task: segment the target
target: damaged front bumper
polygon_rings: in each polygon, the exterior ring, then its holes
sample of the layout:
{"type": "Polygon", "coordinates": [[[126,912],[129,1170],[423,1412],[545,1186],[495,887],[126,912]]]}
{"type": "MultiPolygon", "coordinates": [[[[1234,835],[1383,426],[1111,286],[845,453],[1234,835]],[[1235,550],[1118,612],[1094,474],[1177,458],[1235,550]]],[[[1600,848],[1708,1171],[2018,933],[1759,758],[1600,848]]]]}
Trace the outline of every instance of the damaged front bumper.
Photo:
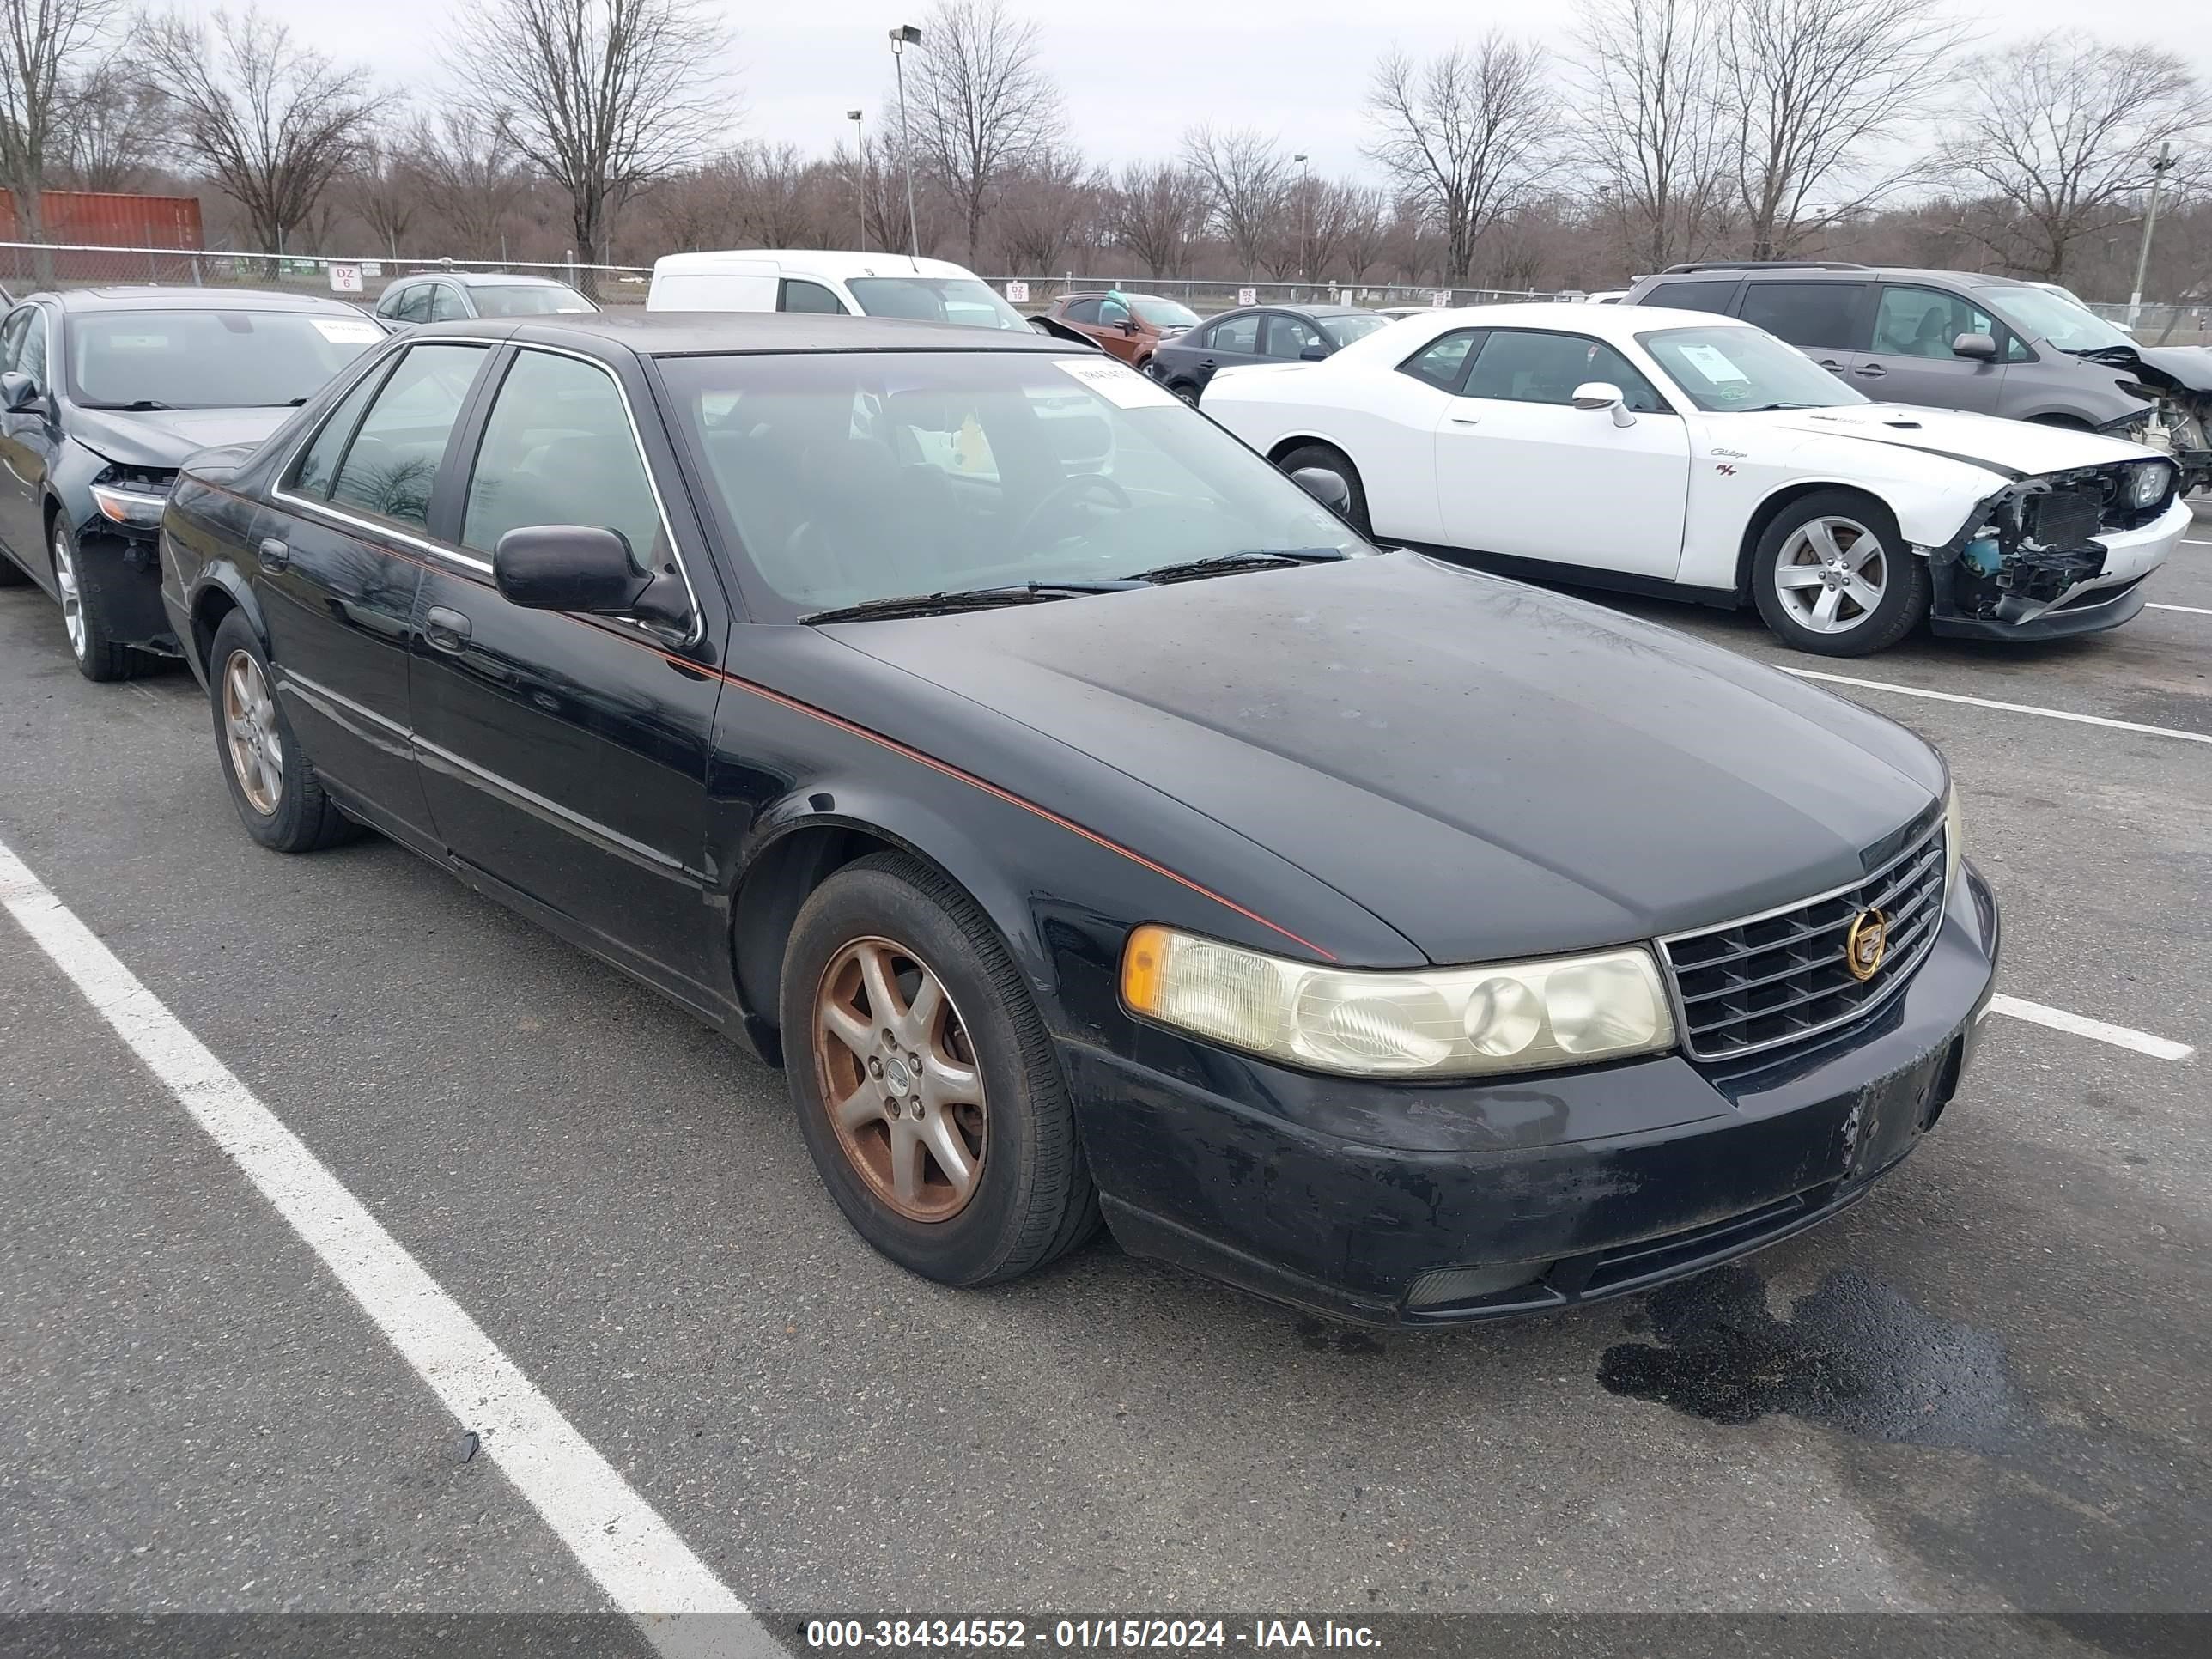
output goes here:
{"type": "Polygon", "coordinates": [[[1848,1209],[1916,1146],[1959,1088],[1991,994],[2000,938],[1995,898],[1970,862],[1953,884],[1936,942],[1905,987],[1856,1023],[1787,1053],[1710,1066],[1674,1054],[1595,1068],[1464,1085],[1415,1085],[1308,1075],[1145,1028],[1129,1053],[1063,1037],[1060,1048],[1107,1220],[1123,1249],[1169,1261],[1284,1303],[1356,1322],[1420,1325],[1458,1323],[1537,1312],[1649,1288],[1778,1242],[1848,1209]]]}
{"type": "Polygon", "coordinates": [[[2129,527],[2045,532],[2033,509],[2041,501],[2081,484],[2070,474],[2011,483],[1980,504],[1957,538],[1945,546],[1926,549],[1934,590],[1930,628],[1937,635],[2027,640],[2068,636],[2114,628],[2138,614],[2146,601],[2145,579],[2164,562],[2195,520],[2177,493],[2150,521],[2129,527]]]}

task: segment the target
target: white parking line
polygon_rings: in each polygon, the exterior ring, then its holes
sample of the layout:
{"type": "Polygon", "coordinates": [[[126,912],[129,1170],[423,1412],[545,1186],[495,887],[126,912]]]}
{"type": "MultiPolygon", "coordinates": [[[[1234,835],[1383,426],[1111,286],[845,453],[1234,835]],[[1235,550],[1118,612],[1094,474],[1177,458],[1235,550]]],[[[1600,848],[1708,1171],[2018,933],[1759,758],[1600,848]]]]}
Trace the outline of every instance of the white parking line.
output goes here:
{"type": "Polygon", "coordinates": [[[2127,1028],[2000,994],[1993,996],[1989,1005],[1990,1012],[2137,1052],[2162,1060],[2185,1061],[2196,1053],[2193,1048],[2127,1028]]]}
{"type": "Polygon", "coordinates": [[[4,843],[0,843],[0,903],[321,1260],[443,1403],[480,1443],[621,1611],[631,1615],[654,1647],[671,1656],[781,1656],[785,1650],[752,1619],[740,1601],[297,1137],[195,1037],[4,843]]]}
{"type": "Polygon", "coordinates": [[[2155,610],[2212,616],[2212,608],[2190,606],[2152,602],[2147,602],[2146,608],[2155,610]]]}
{"type": "Polygon", "coordinates": [[[1775,663],[1774,666],[1797,678],[2007,712],[2014,712],[2066,721],[2212,744],[2212,735],[2105,717],[1832,674],[1775,663]]]}

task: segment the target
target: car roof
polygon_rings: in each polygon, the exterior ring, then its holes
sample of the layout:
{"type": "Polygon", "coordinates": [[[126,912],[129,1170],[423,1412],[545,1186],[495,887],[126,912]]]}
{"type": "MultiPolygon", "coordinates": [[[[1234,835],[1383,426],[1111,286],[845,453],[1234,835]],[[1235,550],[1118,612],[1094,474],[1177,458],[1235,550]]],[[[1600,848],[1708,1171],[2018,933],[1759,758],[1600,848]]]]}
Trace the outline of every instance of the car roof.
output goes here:
{"type": "Polygon", "coordinates": [[[700,251],[662,256],[654,262],[653,274],[759,274],[758,267],[773,264],[781,272],[827,276],[842,282],[854,277],[917,276],[927,277],[981,280],[968,269],[951,262],[884,252],[865,252],[845,250],[745,249],[700,251]]]}
{"type": "Polygon", "coordinates": [[[511,338],[520,343],[602,345],[648,357],[754,353],[833,353],[904,350],[1030,351],[1067,356],[1075,347],[1030,330],[1000,330],[889,318],[797,313],[631,311],[563,314],[549,318],[464,320],[431,325],[409,331],[405,339],[421,340],[445,336],[511,338]]]}
{"type": "Polygon", "coordinates": [[[41,296],[55,300],[64,312],[221,310],[295,311],[361,316],[360,307],[335,298],[274,290],[149,284],[54,290],[41,296]]]}
{"type": "MultiPolygon", "coordinates": [[[[1580,302],[1542,301],[1498,304],[1424,311],[1417,317],[1401,319],[1401,327],[1430,319],[1437,325],[1429,331],[1432,338],[1460,329],[1516,327],[1571,331],[1619,345],[1656,327],[1681,326],[1749,328],[1756,325],[1711,312],[1660,306],[1595,306],[1580,302]]],[[[1401,342],[1418,337],[1392,330],[1376,331],[1347,350],[1390,335],[1401,342]]]]}
{"type": "Polygon", "coordinates": [[[1759,282],[1783,281],[1906,281],[1921,283],[1942,282],[1966,287],[2019,287],[2027,281],[1999,274],[1930,268],[1783,263],[1773,264],[1715,265],[1692,270],[1660,273],[1638,280],[1639,288],[1662,281],[1729,281],[1740,277],[1759,282]]]}

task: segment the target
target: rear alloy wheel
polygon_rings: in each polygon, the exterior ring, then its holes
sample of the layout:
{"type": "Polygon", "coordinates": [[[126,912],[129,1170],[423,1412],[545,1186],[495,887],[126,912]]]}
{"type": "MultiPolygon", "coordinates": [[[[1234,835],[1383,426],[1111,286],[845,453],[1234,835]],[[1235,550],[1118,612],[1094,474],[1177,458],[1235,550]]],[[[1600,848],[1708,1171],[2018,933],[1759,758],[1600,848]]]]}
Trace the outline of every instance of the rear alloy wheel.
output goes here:
{"type": "Polygon", "coordinates": [[[360,828],[328,798],[275,692],[270,662],[244,612],[233,611],[216,629],[210,656],[210,692],[220,763],[241,820],[256,842],[277,852],[299,853],[319,849],[353,837],[360,828]]]}
{"type": "Polygon", "coordinates": [[[110,605],[106,586],[108,573],[99,556],[87,557],[77,546],[66,524],[57,518],[51,531],[51,557],[67,637],[79,672],[94,682],[113,682],[137,677],[151,667],[155,660],[149,653],[116,641],[110,622],[110,605]]]}
{"type": "Polygon", "coordinates": [[[1200,401],[1200,391],[1195,384],[1187,380],[1178,380],[1170,384],[1168,389],[1177,398],[1192,407],[1198,407],[1200,401]]]}
{"type": "Polygon", "coordinates": [[[1929,609],[1929,584],[1925,560],[1905,545],[1893,515],[1878,502],[1853,491],[1821,491],[1785,508],[1761,539],[1753,569],[1755,597],[1764,620],[1785,643],[1812,653],[1838,657],[1863,655],[1886,648],[1905,636],[1929,609]]]}
{"type": "Polygon", "coordinates": [[[1097,1203],[1076,1137],[1073,1109],[1053,1045],[1005,946],[972,899],[937,872],[903,854],[884,852],[842,868],[809,897],[795,921],[783,968],[780,1012],[787,1079],[805,1140],[823,1183],[856,1231],[874,1248],[909,1270],[943,1283],[969,1287],[1009,1279],[1043,1265],[1087,1237],[1098,1225],[1097,1203]]]}

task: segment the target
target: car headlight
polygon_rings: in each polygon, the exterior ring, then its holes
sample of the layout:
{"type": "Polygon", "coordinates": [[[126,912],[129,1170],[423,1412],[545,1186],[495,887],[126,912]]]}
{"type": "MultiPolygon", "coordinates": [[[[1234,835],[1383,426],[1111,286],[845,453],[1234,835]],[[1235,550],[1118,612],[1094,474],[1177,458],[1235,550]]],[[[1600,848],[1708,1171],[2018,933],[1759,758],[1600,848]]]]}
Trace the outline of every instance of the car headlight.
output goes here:
{"type": "Polygon", "coordinates": [[[2130,505],[2139,509],[2148,507],[2163,499],[2172,484],[2175,470],[2166,462],[2158,461],[2141,464],[2134,469],[2130,492],[2130,505]]]}
{"type": "Polygon", "coordinates": [[[160,525],[167,500],[167,493],[136,484],[98,483],[89,489],[96,508],[103,516],[117,524],[151,529],[160,525]]]}
{"type": "Polygon", "coordinates": [[[1124,951],[1121,977],[1123,999],[1131,1012],[1233,1048],[1316,1070],[1359,1076],[1470,1077],[1583,1065],[1668,1049],[1675,1042],[1670,1007],[1653,957],[1640,946],[1574,956],[1429,970],[1388,971],[1342,969],[1281,958],[1154,924],[1135,928],[1124,951]]]}
{"type": "Polygon", "coordinates": [[[1958,791],[1954,782],[1947,790],[1943,811],[1946,870],[1944,891],[1947,896],[1951,890],[1963,859],[1963,818],[1958,791]]]}

